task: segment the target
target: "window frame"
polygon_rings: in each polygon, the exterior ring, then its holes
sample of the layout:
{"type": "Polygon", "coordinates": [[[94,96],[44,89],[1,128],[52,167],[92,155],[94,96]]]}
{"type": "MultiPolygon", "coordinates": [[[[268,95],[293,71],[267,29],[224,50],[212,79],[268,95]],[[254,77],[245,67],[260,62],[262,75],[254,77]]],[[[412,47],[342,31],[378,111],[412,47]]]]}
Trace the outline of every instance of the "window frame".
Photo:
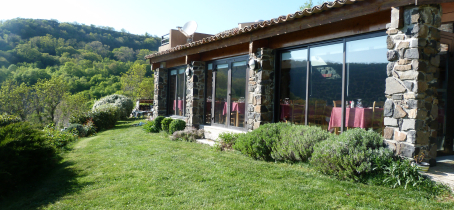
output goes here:
{"type": "Polygon", "coordinates": [[[186,65],[182,65],[180,66],[169,68],[167,71],[168,77],[167,94],[168,92],[167,103],[168,105],[166,109],[167,116],[175,118],[186,118],[186,108],[185,110],[186,104],[187,83],[187,77],[185,72],[187,67],[186,65]],[[173,109],[169,107],[171,107],[173,103],[171,97],[169,96],[170,92],[171,89],[170,84],[171,71],[175,70],[177,71],[176,78],[175,91],[175,95],[173,96],[173,100],[177,100],[178,94],[179,83],[178,76],[179,75],[178,71],[184,67],[185,71],[183,71],[183,83],[184,89],[183,87],[184,104],[182,112],[182,116],[174,114],[176,113],[174,112],[179,110],[178,105],[176,103],[175,110],[171,110],[173,109]]]}
{"type": "MultiPolygon", "coordinates": [[[[305,125],[308,125],[309,100],[310,72],[311,63],[310,58],[311,48],[324,46],[342,43],[343,44],[342,83],[341,103],[342,113],[342,119],[340,131],[343,132],[345,129],[345,118],[346,108],[345,104],[346,94],[346,70],[347,50],[346,48],[347,42],[377,37],[386,36],[386,30],[382,30],[374,32],[356,35],[329,40],[318,42],[310,43],[289,47],[277,49],[276,51],[275,60],[276,58],[275,67],[276,74],[279,77],[275,79],[274,102],[273,122],[279,122],[280,111],[280,102],[279,104],[281,90],[280,81],[282,75],[281,66],[282,53],[286,52],[307,49],[307,57],[306,80],[306,90],[305,121],[305,125]]],[[[387,43],[382,43],[385,45],[387,43]]]]}

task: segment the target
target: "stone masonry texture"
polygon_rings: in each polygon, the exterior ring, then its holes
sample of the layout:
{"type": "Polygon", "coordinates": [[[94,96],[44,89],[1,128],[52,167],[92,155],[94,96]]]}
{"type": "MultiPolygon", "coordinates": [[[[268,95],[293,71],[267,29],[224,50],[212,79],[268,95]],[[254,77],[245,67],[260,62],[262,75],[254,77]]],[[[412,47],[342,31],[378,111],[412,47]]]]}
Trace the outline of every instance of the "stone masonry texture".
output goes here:
{"type": "Polygon", "coordinates": [[[412,158],[416,155],[423,153],[427,159],[434,158],[433,152],[436,148],[434,134],[437,130],[431,126],[436,119],[437,115],[433,114],[437,108],[437,92],[434,87],[439,71],[440,58],[438,54],[440,49],[441,5],[423,5],[392,8],[391,23],[387,31],[387,45],[388,49],[387,56],[389,63],[386,70],[388,75],[385,94],[387,98],[385,105],[385,126],[384,133],[385,143],[399,155],[405,157],[412,158]],[[400,17],[404,19],[403,27],[399,25],[400,17]],[[403,17],[398,15],[401,11],[403,9],[403,17]]]}

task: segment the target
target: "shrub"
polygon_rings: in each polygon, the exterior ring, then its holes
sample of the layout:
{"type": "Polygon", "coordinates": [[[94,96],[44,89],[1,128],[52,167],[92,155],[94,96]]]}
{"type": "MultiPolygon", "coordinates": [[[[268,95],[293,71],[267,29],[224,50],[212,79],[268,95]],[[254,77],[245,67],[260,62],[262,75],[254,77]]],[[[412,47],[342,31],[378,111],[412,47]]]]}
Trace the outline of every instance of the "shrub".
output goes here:
{"type": "Polygon", "coordinates": [[[158,116],[158,118],[157,116],[155,120],[154,118],[155,126],[160,130],[162,130],[162,128],[161,124],[163,119],[164,119],[166,118],[162,116],[158,116]]]}
{"type": "Polygon", "coordinates": [[[33,129],[29,123],[25,122],[19,122],[0,127],[0,195],[6,195],[15,186],[20,183],[28,181],[36,177],[50,168],[57,162],[56,150],[51,145],[46,144],[46,140],[41,131],[33,129]]]}
{"type": "Polygon", "coordinates": [[[120,119],[125,119],[129,116],[132,111],[134,107],[134,105],[133,101],[129,98],[123,95],[114,94],[102,98],[94,103],[92,110],[94,111],[98,109],[102,106],[108,104],[112,105],[118,108],[119,110],[119,115],[120,119]]]}
{"type": "Polygon", "coordinates": [[[146,123],[143,127],[143,128],[146,132],[157,133],[159,132],[159,130],[155,125],[155,121],[150,121],[146,123]]]}
{"type": "Polygon", "coordinates": [[[280,130],[291,125],[286,123],[268,123],[270,124],[265,124],[261,126],[257,129],[247,133],[239,136],[234,145],[233,148],[240,151],[245,154],[256,159],[267,160],[272,160],[271,152],[275,142],[279,140],[280,130]]]}
{"type": "Polygon", "coordinates": [[[22,120],[18,117],[12,115],[8,115],[5,114],[1,115],[0,116],[0,127],[3,126],[5,126],[13,123],[17,123],[21,121],[22,120]]]}
{"type": "Polygon", "coordinates": [[[111,105],[103,105],[94,110],[90,112],[90,116],[93,120],[94,124],[98,129],[99,130],[110,129],[114,127],[119,118],[120,111],[118,107],[111,105]]]}
{"type": "Polygon", "coordinates": [[[218,138],[217,149],[222,151],[224,150],[228,150],[232,149],[233,146],[240,135],[243,135],[240,133],[234,133],[228,132],[224,132],[220,134],[219,134],[218,138]]]}
{"type": "Polygon", "coordinates": [[[170,139],[176,141],[177,140],[181,141],[194,142],[197,140],[195,139],[200,139],[204,137],[204,133],[203,129],[198,130],[192,127],[188,127],[181,131],[174,132],[170,139]]]}
{"type": "Polygon", "coordinates": [[[318,170],[326,174],[338,176],[339,179],[351,179],[359,181],[367,176],[372,170],[374,166],[374,162],[381,162],[381,160],[386,160],[392,157],[392,151],[383,148],[383,143],[380,134],[362,129],[351,129],[337,136],[331,136],[328,140],[323,141],[316,145],[310,163],[318,170]]]}
{"type": "Polygon", "coordinates": [[[98,131],[101,130],[109,129],[114,127],[119,118],[119,111],[118,107],[112,105],[106,104],[107,105],[100,106],[96,109],[87,113],[83,113],[71,116],[70,121],[70,123],[74,123],[83,124],[91,120],[98,131]]]}
{"type": "Polygon", "coordinates": [[[87,131],[84,127],[83,125],[76,123],[75,124],[71,124],[66,130],[67,132],[71,132],[75,133],[74,132],[80,137],[85,137],[87,135],[87,131]]]}
{"type": "Polygon", "coordinates": [[[174,120],[170,123],[169,128],[169,133],[172,134],[176,131],[180,131],[185,129],[186,125],[186,122],[182,120],[178,119],[177,119],[175,120],[174,120]]]}
{"type": "Polygon", "coordinates": [[[87,120],[83,125],[83,126],[86,131],[86,136],[90,136],[96,134],[96,126],[95,126],[93,121],[91,118],[87,120]]]}
{"type": "Polygon", "coordinates": [[[75,141],[78,138],[77,129],[76,132],[72,132],[69,130],[71,132],[62,131],[59,130],[54,128],[52,124],[47,126],[43,129],[44,135],[46,139],[46,143],[57,149],[66,149],[66,146],[71,142],[75,141]]]}
{"type": "Polygon", "coordinates": [[[328,139],[332,135],[319,127],[313,126],[292,125],[283,128],[280,132],[280,140],[276,142],[275,146],[273,148],[271,155],[275,160],[305,161],[307,161],[312,155],[314,146],[321,141],[328,139]]]}
{"type": "Polygon", "coordinates": [[[166,118],[161,121],[161,126],[162,130],[163,130],[168,133],[169,133],[169,127],[171,123],[174,120],[171,118],[166,118]]]}

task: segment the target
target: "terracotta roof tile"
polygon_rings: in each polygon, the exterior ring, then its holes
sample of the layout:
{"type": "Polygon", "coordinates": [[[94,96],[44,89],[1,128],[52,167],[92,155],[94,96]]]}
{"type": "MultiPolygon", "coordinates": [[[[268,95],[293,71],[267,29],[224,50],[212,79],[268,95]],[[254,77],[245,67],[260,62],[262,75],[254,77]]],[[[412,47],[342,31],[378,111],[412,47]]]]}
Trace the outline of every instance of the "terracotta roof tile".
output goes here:
{"type": "Polygon", "coordinates": [[[183,45],[179,45],[170,49],[165,51],[159,52],[145,56],[145,59],[156,57],[167,54],[177,51],[189,48],[227,38],[257,30],[259,30],[263,28],[270,27],[277,24],[281,24],[296,19],[301,18],[322,12],[328,10],[335,8],[342,7],[343,5],[350,4],[365,0],[336,0],[332,2],[326,2],[320,5],[315,6],[311,8],[305,9],[286,16],[279,16],[278,18],[274,18],[270,20],[263,21],[240,29],[236,28],[231,29],[206,38],[183,45]]]}

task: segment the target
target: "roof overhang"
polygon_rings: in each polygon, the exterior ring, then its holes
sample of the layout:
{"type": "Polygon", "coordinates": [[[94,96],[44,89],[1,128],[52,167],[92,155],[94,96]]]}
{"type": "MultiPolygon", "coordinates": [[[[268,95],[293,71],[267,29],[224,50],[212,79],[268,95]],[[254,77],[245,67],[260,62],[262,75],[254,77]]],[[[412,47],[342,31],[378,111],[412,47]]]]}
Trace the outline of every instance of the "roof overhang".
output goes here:
{"type": "Polygon", "coordinates": [[[150,63],[157,63],[182,57],[245,43],[248,43],[272,37],[325,25],[376,13],[388,10],[393,7],[407,6],[411,5],[436,4],[454,2],[454,0],[337,0],[331,3],[326,3],[308,10],[308,9],[267,21],[262,22],[258,24],[237,30],[232,30],[228,33],[223,33],[184,45],[178,46],[166,51],[145,56],[146,59],[150,59],[150,63]]]}

